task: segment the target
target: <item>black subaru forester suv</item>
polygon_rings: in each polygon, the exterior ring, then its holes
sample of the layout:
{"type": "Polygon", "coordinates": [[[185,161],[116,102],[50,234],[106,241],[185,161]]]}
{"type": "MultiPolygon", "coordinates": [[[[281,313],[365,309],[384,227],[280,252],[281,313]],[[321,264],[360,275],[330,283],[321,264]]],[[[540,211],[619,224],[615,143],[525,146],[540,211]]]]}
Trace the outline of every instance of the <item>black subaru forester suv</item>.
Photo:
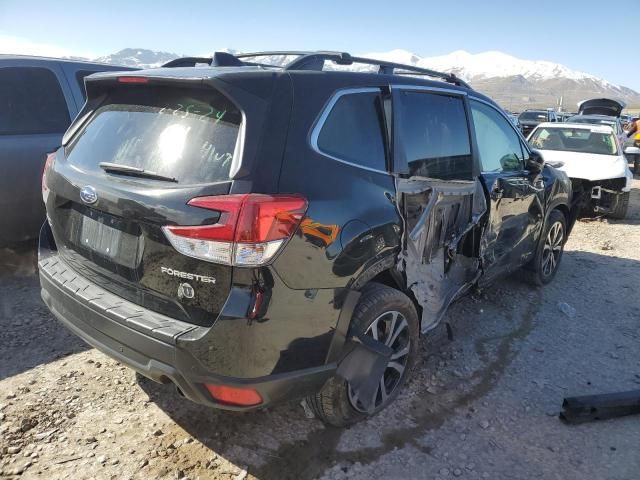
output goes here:
{"type": "Polygon", "coordinates": [[[501,275],[520,269],[538,286],[554,278],[573,220],[570,182],[564,174],[546,165],[528,145],[500,107],[452,75],[332,52],[273,52],[241,55],[217,54],[211,59],[181,58],[160,69],[88,76],[87,103],[65,135],[62,146],[48,159],[41,183],[48,216],[40,237],[39,267],[43,299],[57,318],[69,329],[95,347],[155,381],[174,383],[181,395],[201,404],[236,410],[252,409],[285,399],[304,398],[318,417],[334,425],[347,425],[380,411],[398,395],[416,359],[419,335],[436,327],[451,301],[501,275]],[[356,64],[371,71],[344,71],[356,64]]]}

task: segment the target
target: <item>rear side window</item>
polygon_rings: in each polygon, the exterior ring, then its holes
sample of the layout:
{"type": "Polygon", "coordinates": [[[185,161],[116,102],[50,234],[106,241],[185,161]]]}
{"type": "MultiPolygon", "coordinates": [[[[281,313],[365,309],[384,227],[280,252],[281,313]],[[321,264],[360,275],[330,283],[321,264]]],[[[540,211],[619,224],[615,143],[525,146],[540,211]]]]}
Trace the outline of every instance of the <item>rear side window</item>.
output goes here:
{"type": "Polygon", "coordinates": [[[317,146],[320,151],[330,156],[364,167],[386,171],[384,138],[383,134],[382,111],[380,95],[374,92],[348,93],[339,97],[326,119],[317,138],[317,146]]]}
{"type": "Polygon", "coordinates": [[[37,67],[8,67],[0,69],[0,135],[45,134],[64,133],[70,123],[70,119],[67,105],[56,75],[50,69],[37,67]]]}
{"type": "Polygon", "coordinates": [[[99,164],[105,162],[134,167],[176,179],[179,183],[190,184],[209,183],[227,180],[234,155],[241,122],[241,113],[225,96],[213,89],[181,89],[162,87],[127,87],[114,90],[94,113],[85,127],[76,134],[67,148],[66,153],[68,161],[86,171],[101,172],[99,164]]]}
{"type": "Polygon", "coordinates": [[[396,144],[400,167],[405,160],[410,175],[412,175],[449,180],[454,179],[467,180],[473,177],[473,164],[467,122],[463,100],[459,97],[419,92],[403,91],[396,97],[396,106],[398,110],[396,131],[396,144]]]}

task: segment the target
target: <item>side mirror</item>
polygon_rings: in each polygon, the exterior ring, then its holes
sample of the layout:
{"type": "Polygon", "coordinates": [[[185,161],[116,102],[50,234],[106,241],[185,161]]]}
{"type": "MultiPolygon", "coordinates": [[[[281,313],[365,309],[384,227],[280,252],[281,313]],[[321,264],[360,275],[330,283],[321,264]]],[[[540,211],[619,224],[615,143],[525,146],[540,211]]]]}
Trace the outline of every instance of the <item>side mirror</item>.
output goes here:
{"type": "Polygon", "coordinates": [[[638,147],[630,146],[624,149],[625,156],[626,155],[640,155],[640,148],[638,147]]]}
{"type": "Polygon", "coordinates": [[[539,173],[543,170],[544,166],[544,159],[541,153],[537,150],[533,150],[528,160],[526,165],[526,169],[530,172],[535,174],[539,173]]]}

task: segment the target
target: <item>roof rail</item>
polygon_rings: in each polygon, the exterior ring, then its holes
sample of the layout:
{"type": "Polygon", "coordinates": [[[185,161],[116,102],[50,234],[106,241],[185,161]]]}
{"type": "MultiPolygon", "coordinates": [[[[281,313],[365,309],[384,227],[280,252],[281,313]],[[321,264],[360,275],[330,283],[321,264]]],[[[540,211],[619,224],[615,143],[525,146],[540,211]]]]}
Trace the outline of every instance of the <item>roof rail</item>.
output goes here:
{"type": "Polygon", "coordinates": [[[239,54],[234,55],[224,52],[216,52],[212,58],[187,57],[173,60],[163,65],[163,67],[174,67],[193,66],[197,63],[206,63],[217,66],[236,66],[245,65],[260,66],[268,68],[281,68],[285,70],[305,70],[322,71],[325,61],[332,61],[339,65],[345,65],[360,64],[378,66],[377,74],[402,75],[422,75],[441,79],[449,83],[471,89],[467,83],[452,73],[445,73],[405,64],[352,56],[345,52],[323,51],[265,51],[239,54]],[[262,57],[268,56],[296,56],[293,60],[283,65],[273,65],[250,61],[249,58],[262,57]]]}

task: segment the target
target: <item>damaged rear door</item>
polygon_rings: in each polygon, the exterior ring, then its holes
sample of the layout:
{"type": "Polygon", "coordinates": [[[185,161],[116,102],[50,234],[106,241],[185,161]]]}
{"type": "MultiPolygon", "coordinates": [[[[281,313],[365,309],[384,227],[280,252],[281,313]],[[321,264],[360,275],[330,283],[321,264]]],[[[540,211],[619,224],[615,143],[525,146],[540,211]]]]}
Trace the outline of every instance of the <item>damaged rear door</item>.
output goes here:
{"type": "Polygon", "coordinates": [[[436,326],[451,302],[473,285],[480,272],[478,255],[479,233],[478,222],[486,210],[486,199],[478,178],[479,169],[473,153],[467,110],[466,92],[454,89],[399,87],[393,90],[393,142],[394,172],[397,176],[398,209],[404,223],[402,248],[398,258],[398,268],[405,273],[407,285],[422,308],[421,330],[426,331],[436,326]]]}

